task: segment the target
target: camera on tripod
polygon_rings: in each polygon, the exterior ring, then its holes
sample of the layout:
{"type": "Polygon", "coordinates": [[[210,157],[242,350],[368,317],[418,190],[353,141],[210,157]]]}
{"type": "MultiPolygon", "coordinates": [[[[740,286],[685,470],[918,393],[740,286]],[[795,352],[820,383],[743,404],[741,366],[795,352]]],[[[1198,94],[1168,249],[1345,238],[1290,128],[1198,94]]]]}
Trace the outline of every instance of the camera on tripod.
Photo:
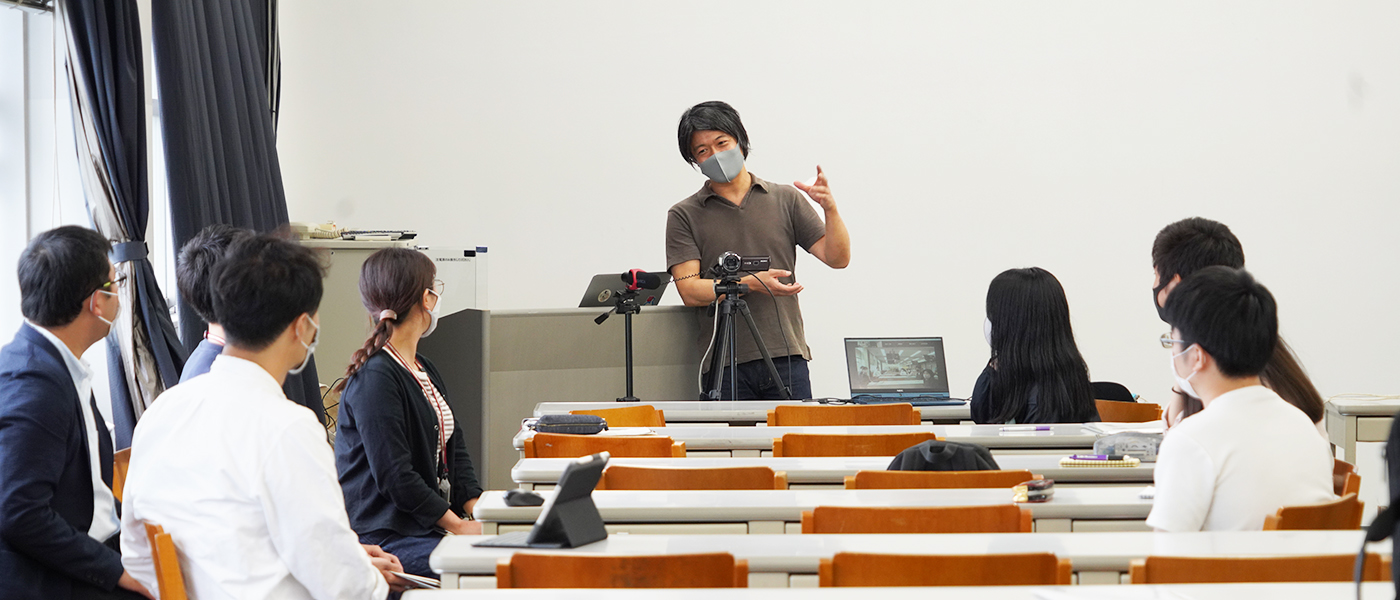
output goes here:
{"type": "Polygon", "coordinates": [[[723,280],[738,280],[741,273],[755,273],[769,270],[771,266],[771,258],[767,256],[757,257],[744,257],[733,252],[725,252],[718,257],[716,265],[712,269],[713,276],[723,280]]]}

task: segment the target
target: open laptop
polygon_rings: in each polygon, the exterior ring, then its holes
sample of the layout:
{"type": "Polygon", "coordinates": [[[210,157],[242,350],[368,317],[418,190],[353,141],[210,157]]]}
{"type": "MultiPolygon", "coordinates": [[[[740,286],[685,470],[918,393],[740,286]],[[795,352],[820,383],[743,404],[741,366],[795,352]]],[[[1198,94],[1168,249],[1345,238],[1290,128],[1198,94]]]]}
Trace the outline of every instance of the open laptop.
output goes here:
{"type": "Polygon", "coordinates": [[[852,403],[866,404],[906,402],[919,406],[963,404],[963,400],[950,398],[942,337],[918,338],[845,338],[845,344],[852,403]]]}
{"type": "Polygon", "coordinates": [[[554,495],[545,501],[535,524],[531,530],[503,534],[473,543],[476,547],[551,548],[571,548],[606,539],[608,535],[597,509],[591,498],[591,494],[598,482],[609,459],[607,451],[578,459],[566,467],[558,482],[554,495]]]}

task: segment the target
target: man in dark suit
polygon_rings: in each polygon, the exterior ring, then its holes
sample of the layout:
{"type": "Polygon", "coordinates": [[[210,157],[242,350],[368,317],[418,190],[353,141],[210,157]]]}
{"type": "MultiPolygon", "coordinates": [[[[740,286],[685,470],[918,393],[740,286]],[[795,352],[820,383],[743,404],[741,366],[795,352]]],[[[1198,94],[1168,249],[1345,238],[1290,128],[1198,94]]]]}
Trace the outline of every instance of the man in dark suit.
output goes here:
{"type": "Polygon", "coordinates": [[[107,257],[111,244],[94,231],[67,225],[40,234],[31,241],[18,262],[22,312],[26,320],[11,343],[0,350],[0,598],[62,599],[151,597],[149,592],[124,570],[117,548],[120,508],[112,492],[113,444],[92,395],[92,372],[80,358],[89,347],[107,336],[121,308],[117,293],[121,283],[107,257]]]}

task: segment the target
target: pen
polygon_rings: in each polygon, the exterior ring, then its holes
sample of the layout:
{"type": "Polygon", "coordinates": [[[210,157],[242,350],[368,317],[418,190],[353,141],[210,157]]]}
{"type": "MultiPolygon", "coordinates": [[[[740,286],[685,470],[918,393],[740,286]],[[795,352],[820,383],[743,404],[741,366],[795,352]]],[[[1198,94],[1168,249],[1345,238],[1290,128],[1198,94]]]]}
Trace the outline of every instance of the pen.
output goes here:
{"type": "Polygon", "coordinates": [[[1051,426],[1005,426],[1000,428],[999,431],[1004,432],[1019,432],[1042,431],[1051,431],[1051,426]]]}

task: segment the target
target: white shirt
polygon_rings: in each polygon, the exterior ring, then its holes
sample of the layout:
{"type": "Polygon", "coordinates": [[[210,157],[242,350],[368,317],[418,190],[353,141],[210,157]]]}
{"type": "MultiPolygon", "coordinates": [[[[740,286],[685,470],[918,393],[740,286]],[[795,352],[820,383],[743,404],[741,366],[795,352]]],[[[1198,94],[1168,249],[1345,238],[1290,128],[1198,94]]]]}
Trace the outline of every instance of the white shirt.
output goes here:
{"type": "Polygon", "coordinates": [[[202,599],[383,599],[389,586],[373,565],[349,524],[331,450],[321,426],[310,411],[286,399],[280,385],[258,364],[223,354],[215,359],[209,372],[167,390],[142,417],[134,432],[131,464],[126,481],[121,544],[124,567],[149,590],[157,589],[144,522],[158,523],[174,540],[190,597],[202,599]]]}
{"type": "Polygon", "coordinates": [[[57,348],[72,378],[78,395],[80,408],[84,421],[93,492],[93,517],[87,534],[95,540],[104,541],[119,531],[119,523],[116,511],[116,502],[113,492],[102,479],[102,467],[98,444],[98,430],[92,407],[92,371],[86,362],[75,356],[65,343],[45,328],[26,320],[28,325],[42,335],[57,348]]]}
{"type": "Polygon", "coordinates": [[[1146,524],[1167,531],[1261,530],[1266,516],[1275,514],[1280,507],[1322,503],[1335,500],[1332,480],[1333,460],[1328,443],[1317,435],[1317,429],[1305,414],[1263,386],[1252,386],[1221,394],[1202,411],[1172,428],[1162,441],[1155,470],[1155,500],[1146,524]]]}

